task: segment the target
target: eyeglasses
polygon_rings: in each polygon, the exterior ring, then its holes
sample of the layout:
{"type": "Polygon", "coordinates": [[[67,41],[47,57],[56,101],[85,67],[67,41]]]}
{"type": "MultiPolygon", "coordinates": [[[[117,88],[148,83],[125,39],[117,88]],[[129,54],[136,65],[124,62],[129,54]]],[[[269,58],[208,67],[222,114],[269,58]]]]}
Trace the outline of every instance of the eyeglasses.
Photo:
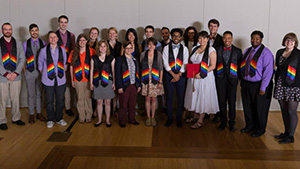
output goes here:
{"type": "Polygon", "coordinates": [[[129,50],[130,49],[134,49],[132,48],[128,48],[126,47],[125,49],[129,50]]]}
{"type": "Polygon", "coordinates": [[[171,37],[176,38],[181,38],[181,36],[179,35],[174,35],[171,37]]]}

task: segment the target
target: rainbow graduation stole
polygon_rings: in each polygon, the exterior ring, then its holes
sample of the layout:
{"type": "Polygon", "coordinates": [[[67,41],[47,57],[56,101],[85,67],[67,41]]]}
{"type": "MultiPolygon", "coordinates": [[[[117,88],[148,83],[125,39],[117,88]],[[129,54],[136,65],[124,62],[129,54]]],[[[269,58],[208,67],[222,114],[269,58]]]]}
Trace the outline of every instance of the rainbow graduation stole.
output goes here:
{"type": "Polygon", "coordinates": [[[181,43],[180,45],[178,54],[176,58],[176,60],[173,52],[173,48],[172,43],[169,43],[169,65],[172,71],[177,74],[180,70],[183,64],[183,46],[181,43]]]}
{"type": "Polygon", "coordinates": [[[123,83],[126,84],[130,79],[130,74],[128,69],[127,71],[123,72],[123,76],[122,74],[123,79],[123,83]]]}
{"type": "Polygon", "coordinates": [[[0,40],[0,44],[2,57],[2,61],[5,69],[10,71],[13,72],[16,70],[17,60],[17,50],[16,41],[12,36],[11,40],[12,46],[11,53],[9,53],[7,47],[6,49],[5,40],[3,36],[0,40]]]}
{"type": "Polygon", "coordinates": [[[201,63],[200,64],[200,76],[201,78],[205,78],[207,76],[208,70],[208,64],[209,50],[209,46],[208,44],[204,52],[201,63]]]}
{"type": "Polygon", "coordinates": [[[237,65],[236,65],[233,63],[231,63],[230,66],[230,74],[235,77],[237,77],[237,65]]]}
{"type": "MultiPolygon", "coordinates": [[[[25,54],[26,58],[26,67],[29,72],[33,72],[34,70],[34,54],[32,48],[32,41],[31,43],[32,39],[30,38],[29,38],[26,43],[27,46],[25,54]]],[[[42,48],[44,47],[43,41],[42,40],[38,38],[39,43],[39,47],[42,48]]]]}
{"type": "Polygon", "coordinates": [[[67,39],[66,46],[64,44],[60,35],[59,29],[58,31],[57,29],[56,33],[58,37],[58,43],[57,43],[59,46],[64,48],[68,58],[69,55],[71,46],[71,33],[68,31],[66,31],[67,35],[67,39]]]}
{"type": "Polygon", "coordinates": [[[107,72],[103,69],[102,68],[101,77],[101,84],[104,88],[105,87],[108,85],[109,81],[109,73],[107,72]]]}
{"type": "MultiPolygon", "coordinates": [[[[149,83],[150,75],[150,67],[149,63],[148,50],[145,52],[145,56],[142,62],[142,81],[144,84],[148,84],[149,83]]],[[[157,63],[158,58],[158,54],[156,50],[154,50],[153,63],[152,61],[151,72],[151,81],[154,85],[158,83],[159,81],[159,73],[157,63]]]]}
{"type": "MultiPolygon", "coordinates": [[[[75,77],[77,81],[81,81],[83,78],[83,72],[84,70],[86,79],[89,79],[90,60],[91,56],[90,55],[90,48],[88,47],[86,47],[85,56],[85,62],[83,63],[81,63],[80,56],[79,52],[78,55],[77,60],[76,60],[74,65],[75,69],[75,77]]],[[[73,57],[72,58],[73,60],[73,57]]]]}
{"type": "MultiPolygon", "coordinates": [[[[298,54],[299,52],[298,49],[294,48],[292,52],[289,57],[292,59],[287,58],[289,59],[289,60],[288,64],[286,73],[285,82],[289,85],[290,85],[295,82],[296,78],[295,78],[297,73],[297,69],[299,65],[298,64],[298,60],[299,54],[298,54]],[[297,51],[298,53],[296,53],[297,51]]],[[[284,63],[283,65],[285,65],[284,63]]],[[[280,67],[282,67],[281,65],[280,67]]]]}
{"type": "MultiPolygon", "coordinates": [[[[122,66],[121,71],[122,69],[122,74],[123,84],[126,86],[130,85],[130,74],[127,62],[126,56],[124,54],[122,57],[121,55],[122,66]]],[[[133,60],[135,68],[135,84],[138,85],[140,84],[139,69],[137,64],[138,64],[135,58],[134,57],[130,58],[133,60]]]]}
{"type": "Polygon", "coordinates": [[[217,70],[217,75],[219,75],[224,72],[224,67],[222,61],[219,65],[218,63],[217,70]]]}
{"type": "Polygon", "coordinates": [[[254,55],[251,61],[247,61],[247,57],[252,49],[252,47],[248,48],[248,49],[244,55],[243,57],[243,61],[241,63],[241,72],[242,76],[245,76],[246,69],[250,69],[249,72],[250,77],[252,77],[256,74],[257,68],[257,64],[258,60],[261,55],[263,50],[264,50],[264,46],[262,43],[260,47],[254,55]],[[245,63],[245,67],[244,65],[245,63]]]}
{"type": "Polygon", "coordinates": [[[96,87],[100,86],[99,85],[98,80],[99,82],[99,71],[94,71],[93,74],[93,85],[96,87]]]}
{"type": "MultiPolygon", "coordinates": [[[[47,74],[49,79],[52,80],[54,79],[56,75],[55,72],[55,66],[53,61],[52,54],[50,50],[50,44],[48,44],[46,48],[47,60],[46,58],[47,66],[47,74]]],[[[59,54],[58,58],[57,67],[57,75],[60,79],[63,78],[64,74],[64,61],[62,49],[61,47],[57,46],[58,50],[58,54],[59,54]]]]}

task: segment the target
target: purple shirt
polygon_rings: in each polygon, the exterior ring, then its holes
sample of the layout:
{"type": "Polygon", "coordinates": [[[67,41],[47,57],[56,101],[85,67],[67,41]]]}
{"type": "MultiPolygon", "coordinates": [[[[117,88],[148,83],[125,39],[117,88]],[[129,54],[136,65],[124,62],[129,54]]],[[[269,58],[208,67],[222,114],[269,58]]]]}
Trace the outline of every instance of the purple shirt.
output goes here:
{"type": "MultiPolygon", "coordinates": [[[[243,77],[243,79],[249,81],[254,82],[261,81],[261,83],[260,90],[265,91],[266,87],[268,86],[273,74],[274,68],[274,59],[273,55],[269,49],[265,47],[260,56],[257,62],[257,69],[255,75],[252,77],[249,75],[243,77]]],[[[251,50],[255,49],[254,50],[254,52],[252,52],[251,56],[248,55],[245,60],[247,60],[248,57],[253,58],[253,57],[260,47],[261,45],[256,48],[251,47],[251,50]]],[[[249,48],[244,52],[245,55],[245,53],[249,48]]],[[[249,66],[248,69],[250,68],[249,66]]]]}
{"type": "MultiPolygon", "coordinates": [[[[46,50],[47,46],[43,47],[45,48],[42,48],[39,54],[38,61],[38,68],[41,72],[42,70],[42,83],[47,86],[54,86],[54,79],[52,80],[49,79],[47,73],[47,54],[46,50]]],[[[57,65],[58,61],[59,51],[57,47],[56,48],[53,55],[52,49],[50,49],[52,56],[52,57],[54,64],[56,76],[58,74],[57,65]]],[[[57,79],[57,85],[60,86],[65,84],[66,82],[65,72],[64,75],[62,78],[56,77],[57,79]]],[[[66,63],[67,59],[65,49],[61,47],[63,55],[64,63],[64,71],[66,68],[66,63]]]]}
{"type": "MultiPolygon", "coordinates": [[[[39,39],[38,41],[38,39],[34,40],[31,38],[30,37],[31,41],[31,44],[33,47],[35,40],[37,45],[40,49],[39,39]]],[[[26,55],[27,46],[27,42],[26,40],[23,44],[24,54],[26,55]]],[[[42,41],[45,47],[46,43],[46,42],[42,40],[42,41]]]]}

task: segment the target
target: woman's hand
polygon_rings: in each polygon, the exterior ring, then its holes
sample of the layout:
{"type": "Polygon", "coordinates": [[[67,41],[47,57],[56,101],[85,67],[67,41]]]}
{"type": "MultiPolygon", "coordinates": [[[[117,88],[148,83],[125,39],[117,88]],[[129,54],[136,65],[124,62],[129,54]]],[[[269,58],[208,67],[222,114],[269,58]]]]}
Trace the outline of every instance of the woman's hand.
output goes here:
{"type": "Polygon", "coordinates": [[[122,94],[123,93],[123,89],[121,87],[119,90],[118,88],[118,93],[122,94]]]}
{"type": "Polygon", "coordinates": [[[200,73],[197,73],[194,77],[194,78],[199,79],[201,79],[200,73]]]}

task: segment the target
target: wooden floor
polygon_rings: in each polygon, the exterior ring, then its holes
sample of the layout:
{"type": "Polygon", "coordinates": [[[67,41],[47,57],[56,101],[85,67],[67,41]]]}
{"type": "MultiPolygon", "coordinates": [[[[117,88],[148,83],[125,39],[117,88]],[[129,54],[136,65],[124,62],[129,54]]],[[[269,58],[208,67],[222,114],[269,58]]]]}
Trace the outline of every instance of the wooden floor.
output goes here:
{"type": "MultiPolygon", "coordinates": [[[[248,134],[242,134],[238,130],[244,126],[243,113],[238,111],[237,116],[237,131],[233,133],[228,130],[220,131],[217,130],[218,124],[211,124],[208,119],[204,122],[205,126],[201,129],[195,130],[190,129],[190,124],[184,123],[183,128],[177,128],[174,124],[169,128],[163,127],[167,116],[161,115],[158,116],[158,126],[154,128],[144,126],[145,117],[137,116],[137,120],[141,123],[139,126],[127,125],[126,128],[120,128],[117,124],[117,118],[112,118],[112,128],[106,128],[104,123],[99,128],[92,127],[96,120],[94,118],[93,123],[85,124],[76,123],[71,130],[72,133],[67,142],[47,142],[47,139],[55,132],[61,132],[66,130],[68,126],[64,127],[54,125],[54,129],[47,129],[46,124],[38,121],[34,124],[27,124],[21,127],[12,124],[10,118],[10,109],[7,109],[7,115],[9,120],[7,131],[0,131],[0,169],[37,168],[45,169],[48,168],[54,169],[59,168],[88,168],[115,169],[119,168],[130,169],[156,168],[161,169],[219,168],[226,169],[255,169],[262,168],[279,169],[300,168],[300,131],[298,127],[295,137],[296,142],[292,144],[282,145],[278,144],[272,136],[283,131],[282,118],[280,112],[270,112],[268,121],[268,125],[266,134],[259,138],[253,138],[248,134]]],[[[28,122],[28,109],[21,109],[23,121],[28,122]]],[[[74,118],[65,115],[65,119],[70,125],[74,118]]]]}

